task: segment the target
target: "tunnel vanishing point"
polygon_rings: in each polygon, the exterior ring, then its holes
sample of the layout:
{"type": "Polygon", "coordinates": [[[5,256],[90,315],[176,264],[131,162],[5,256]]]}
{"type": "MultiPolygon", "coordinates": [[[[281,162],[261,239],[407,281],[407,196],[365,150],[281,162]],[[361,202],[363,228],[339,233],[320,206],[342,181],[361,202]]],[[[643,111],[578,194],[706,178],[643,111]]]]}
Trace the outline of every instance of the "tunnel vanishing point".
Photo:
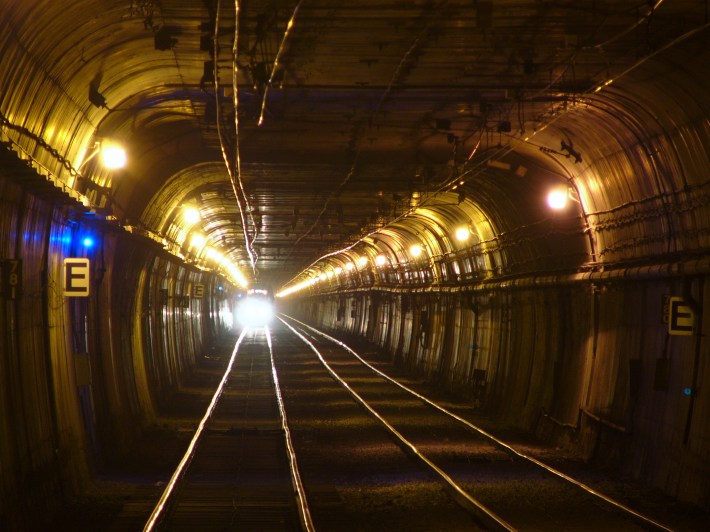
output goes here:
{"type": "Polygon", "coordinates": [[[383,348],[399,366],[467,399],[484,412],[555,445],[572,445],[590,462],[610,466],[681,501],[710,506],[710,312],[710,149],[710,8],[707,1],[359,0],[350,2],[185,0],[4,0],[0,20],[0,522],[19,523],[27,511],[50,513],[68,497],[81,493],[103,460],[126,451],[155,420],[161,402],[177,389],[205,347],[231,327],[234,299],[249,286],[272,286],[280,309],[317,326],[363,337],[383,348]]]}

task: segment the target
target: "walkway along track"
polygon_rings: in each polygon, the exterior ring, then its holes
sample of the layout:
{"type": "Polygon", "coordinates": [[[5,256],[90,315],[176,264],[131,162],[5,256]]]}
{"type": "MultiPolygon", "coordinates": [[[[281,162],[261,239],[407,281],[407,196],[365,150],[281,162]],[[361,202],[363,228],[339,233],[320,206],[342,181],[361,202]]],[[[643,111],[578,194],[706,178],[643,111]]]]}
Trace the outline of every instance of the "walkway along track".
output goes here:
{"type": "Polygon", "coordinates": [[[403,449],[439,476],[454,499],[474,515],[477,522],[485,528],[496,530],[534,529],[539,530],[566,529],[635,529],[671,530],[669,528],[530,456],[521,452],[472,423],[391,378],[367,362],[346,344],[293,318],[280,320],[310,347],[333,378],[349,391],[352,397],[384,426],[403,449]],[[502,482],[516,484],[515,492],[502,499],[498,490],[489,490],[486,486],[502,482]]]}

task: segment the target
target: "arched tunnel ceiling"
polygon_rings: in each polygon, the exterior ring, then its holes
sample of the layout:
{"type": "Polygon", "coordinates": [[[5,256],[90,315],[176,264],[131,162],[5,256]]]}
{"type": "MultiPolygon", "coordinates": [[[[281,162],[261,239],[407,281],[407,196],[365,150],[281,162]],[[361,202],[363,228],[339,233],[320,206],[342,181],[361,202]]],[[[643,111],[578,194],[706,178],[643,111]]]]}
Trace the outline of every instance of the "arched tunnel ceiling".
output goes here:
{"type": "MultiPolygon", "coordinates": [[[[319,257],[347,245],[405,212],[414,197],[452,189],[461,174],[480,180],[498,180],[500,169],[484,163],[514,157],[513,170],[521,164],[549,171],[550,181],[596,174],[589,166],[665,119],[648,108],[679,112],[672,80],[708,74],[695,71],[680,72],[681,59],[703,66],[707,58],[707,2],[689,0],[657,2],[492,0],[327,2],[323,0],[226,1],[10,0],[2,12],[0,108],[6,120],[40,139],[74,164],[97,137],[121,139],[130,155],[129,166],[113,179],[118,216],[162,232],[184,201],[199,204],[202,229],[246,271],[250,271],[239,209],[222,154],[240,162],[238,174],[251,212],[246,218],[261,281],[281,285],[319,257]],[[615,115],[626,117],[629,138],[613,134],[615,115]],[[235,33],[239,36],[236,58],[231,55],[235,33]],[[214,75],[215,33],[217,37],[217,79],[214,75]],[[642,105],[629,103],[638,92],[642,105]]],[[[515,230],[515,217],[504,220],[512,205],[538,201],[528,196],[539,189],[539,176],[534,186],[511,186],[504,202],[491,186],[476,188],[465,180],[467,198],[504,230],[515,230]]],[[[583,199],[596,209],[610,208],[639,192],[608,181],[605,188],[582,187],[583,199]]],[[[6,133],[60,175],[65,170],[15,128],[6,133]]],[[[700,107],[703,95],[685,94],[689,106],[700,107]]],[[[688,121],[708,111],[701,108],[688,113],[688,121]]]]}

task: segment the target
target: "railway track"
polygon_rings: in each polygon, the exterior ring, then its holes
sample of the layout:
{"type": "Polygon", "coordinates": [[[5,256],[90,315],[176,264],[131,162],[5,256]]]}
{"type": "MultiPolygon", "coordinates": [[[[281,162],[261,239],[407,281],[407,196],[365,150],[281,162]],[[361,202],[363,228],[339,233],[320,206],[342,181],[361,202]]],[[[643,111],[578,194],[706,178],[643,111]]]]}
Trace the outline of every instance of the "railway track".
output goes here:
{"type": "Polygon", "coordinates": [[[375,417],[402,449],[439,477],[453,499],[473,515],[477,524],[488,530],[632,530],[636,529],[671,530],[666,526],[601,493],[579,481],[516,449],[470,422],[392,379],[364,360],[345,344],[295,320],[289,319],[283,322],[309,346],[332,377],[339,382],[362,407],[375,417]],[[511,487],[502,498],[499,486],[502,482],[511,487]]]}
{"type": "Polygon", "coordinates": [[[275,325],[274,339],[268,329],[244,331],[235,345],[228,367],[187,450],[145,526],[145,530],[458,530],[623,530],[646,529],[670,529],[521,452],[454,413],[386,376],[346,345],[288,317],[275,325]]]}
{"type": "Polygon", "coordinates": [[[269,329],[243,330],[236,343],[226,370],[196,431],[186,452],[168,483],[145,526],[144,531],[157,530],[185,531],[226,529],[245,530],[313,530],[312,524],[305,500],[291,440],[281,394],[270,351],[271,342],[269,329]]]}

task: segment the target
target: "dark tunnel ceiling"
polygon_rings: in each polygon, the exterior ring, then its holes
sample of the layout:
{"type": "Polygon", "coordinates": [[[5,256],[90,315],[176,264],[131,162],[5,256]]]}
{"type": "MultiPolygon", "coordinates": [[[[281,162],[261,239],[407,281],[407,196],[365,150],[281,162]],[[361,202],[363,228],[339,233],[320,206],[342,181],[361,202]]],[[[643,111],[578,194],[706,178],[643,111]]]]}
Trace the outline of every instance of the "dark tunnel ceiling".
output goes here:
{"type": "MultiPolygon", "coordinates": [[[[128,219],[141,219],[158,231],[162,222],[147,203],[169,181],[175,198],[200,205],[205,231],[237,260],[244,271],[249,271],[239,211],[222,159],[217,122],[229,154],[239,153],[243,185],[252,210],[248,230],[253,237],[261,279],[279,286],[320,256],[345,245],[407,209],[413,194],[435,191],[463,168],[478,142],[477,157],[511,145],[511,139],[525,137],[555,111],[563,108],[649,53],[687,31],[706,15],[703,1],[667,1],[650,16],[649,2],[587,1],[371,1],[241,1],[237,27],[234,2],[222,1],[216,18],[217,1],[165,0],[158,2],[49,2],[39,19],[49,25],[34,36],[30,49],[55,48],[75,74],[70,82],[85,91],[91,85],[106,102],[95,123],[99,135],[123,139],[132,160],[116,193],[128,219]],[[237,58],[238,136],[235,132],[231,48],[236,29],[239,37],[237,58]],[[210,65],[217,17],[219,107],[210,65]],[[265,99],[263,124],[258,119],[265,99]],[[268,82],[278,54],[278,65],[268,82]]],[[[537,145],[516,144],[517,156],[544,162],[537,145]]],[[[561,139],[542,137],[539,142],[559,151],[561,139]]]]}

